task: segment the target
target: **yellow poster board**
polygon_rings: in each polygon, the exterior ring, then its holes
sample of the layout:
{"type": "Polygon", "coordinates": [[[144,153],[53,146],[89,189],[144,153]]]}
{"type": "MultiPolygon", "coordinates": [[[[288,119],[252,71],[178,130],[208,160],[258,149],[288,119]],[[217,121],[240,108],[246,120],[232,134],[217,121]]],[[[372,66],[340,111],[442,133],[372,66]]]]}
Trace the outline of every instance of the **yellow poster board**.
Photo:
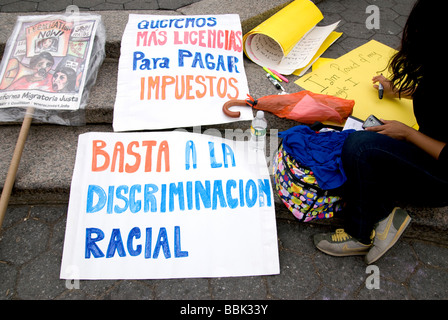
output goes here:
{"type": "Polygon", "coordinates": [[[294,83],[305,89],[316,93],[325,94],[347,99],[355,100],[355,104],[352,115],[357,118],[364,120],[371,114],[386,120],[398,120],[410,126],[416,126],[416,120],[413,111],[413,105],[412,100],[404,99],[397,99],[385,97],[379,99],[377,90],[373,87],[372,78],[376,75],[382,74],[387,77],[388,73],[387,67],[391,56],[397,51],[375,40],[371,41],[353,50],[337,59],[326,63],[314,71],[303,76],[294,83]]]}

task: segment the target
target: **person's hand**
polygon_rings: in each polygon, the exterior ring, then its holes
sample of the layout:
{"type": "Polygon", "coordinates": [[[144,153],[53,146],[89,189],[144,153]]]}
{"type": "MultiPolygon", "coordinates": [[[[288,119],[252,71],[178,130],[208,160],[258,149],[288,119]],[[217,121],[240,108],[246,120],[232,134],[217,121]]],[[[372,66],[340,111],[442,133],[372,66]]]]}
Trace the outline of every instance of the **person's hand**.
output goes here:
{"type": "Polygon", "coordinates": [[[396,90],[395,90],[391,81],[382,75],[377,75],[372,78],[372,82],[374,83],[373,87],[378,90],[379,89],[379,85],[375,83],[380,83],[383,85],[384,91],[384,96],[387,97],[393,97],[393,98],[397,97],[397,95],[396,90]]]}
{"type": "Polygon", "coordinates": [[[399,140],[408,140],[408,138],[413,129],[410,127],[401,122],[393,120],[385,120],[381,119],[381,120],[384,124],[382,125],[371,127],[366,128],[365,130],[370,131],[377,132],[399,140]]]}

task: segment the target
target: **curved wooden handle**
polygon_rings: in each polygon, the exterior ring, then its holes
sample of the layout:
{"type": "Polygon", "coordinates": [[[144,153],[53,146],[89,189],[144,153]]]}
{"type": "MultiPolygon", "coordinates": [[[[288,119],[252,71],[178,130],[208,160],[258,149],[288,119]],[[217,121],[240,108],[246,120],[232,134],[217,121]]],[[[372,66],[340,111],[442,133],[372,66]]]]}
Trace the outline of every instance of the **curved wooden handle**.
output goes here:
{"type": "Polygon", "coordinates": [[[238,111],[233,111],[229,110],[230,107],[235,106],[249,106],[246,101],[247,100],[228,100],[223,106],[223,112],[228,116],[233,118],[237,118],[240,117],[240,112],[238,111]]]}

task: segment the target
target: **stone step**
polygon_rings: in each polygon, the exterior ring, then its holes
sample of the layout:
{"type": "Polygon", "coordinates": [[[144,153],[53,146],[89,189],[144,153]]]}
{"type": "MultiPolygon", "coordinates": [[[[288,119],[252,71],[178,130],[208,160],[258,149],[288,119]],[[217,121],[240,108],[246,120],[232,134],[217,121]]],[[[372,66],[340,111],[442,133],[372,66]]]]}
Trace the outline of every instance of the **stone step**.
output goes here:
{"type": "MultiPolygon", "coordinates": [[[[131,10],[109,11],[89,11],[88,13],[101,15],[106,31],[106,53],[108,58],[118,59],[120,52],[120,46],[123,32],[127,23],[129,14],[170,15],[185,15],[226,14],[235,13],[240,15],[241,22],[243,33],[247,32],[291,2],[291,0],[278,0],[274,1],[266,0],[241,0],[237,1],[229,0],[203,0],[175,10],[131,10]]],[[[30,15],[30,13],[6,13],[0,12],[0,55],[3,55],[5,45],[13,30],[17,16],[30,15]]],[[[53,13],[45,12],[37,12],[32,15],[47,15],[53,13]]],[[[313,2],[317,4],[323,0],[314,0],[313,2]]]]}
{"type": "MultiPolygon", "coordinates": [[[[113,109],[115,98],[121,38],[129,13],[185,15],[202,14],[239,13],[241,18],[243,30],[245,33],[290,1],[248,0],[204,0],[175,11],[103,11],[97,12],[103,16],[107,32],[107,57],[100,70],[96,84],[92,89],[86,111],[86,126],[70,127],[37,123],[33,121],[18,171],[10,203],[15,204],[66,203],[68,200],[79,134],[87,132],[112,132],[113,109]]],[[[444,231],[448,230],[448,207],[438,209],[418,208],[407,208],[413,215],[416,236],[436,240],[441,237],[433,230],[444,231]]],[[[20,124],[5,124],[0,126],[0,133],[2,140],[0,158],[0,184],[3,185],[20,129],[20,124]]],[[[245,58],[244,64],[251,95],[256,98],[279,93],[266,78],[265,72],[259,67],[245,58]]],[[[240,121],[234,123],[196,128],[188,128],[192,131],[224,136],[225,132],[246,131],[251,124],[247,121],[240,121]]],[[[18,14],[0,13],[0,53],[2,53],[18,14]]],[[[269,142],[276,142],[275,133],[287,129],[298,124],[293,121],[278,118],[270,114],[266,114],[268,122],[269,142]]],[[[276,196],[276,214],[278,218],[295,219],[276,196]]],[[[283,84],[287,92],[295,92],[302,89],[294,84],[295,77],[289,77],[291,83],[283,84]]],[[[318,223],[339,223],[337,219],[318,223]]]]}

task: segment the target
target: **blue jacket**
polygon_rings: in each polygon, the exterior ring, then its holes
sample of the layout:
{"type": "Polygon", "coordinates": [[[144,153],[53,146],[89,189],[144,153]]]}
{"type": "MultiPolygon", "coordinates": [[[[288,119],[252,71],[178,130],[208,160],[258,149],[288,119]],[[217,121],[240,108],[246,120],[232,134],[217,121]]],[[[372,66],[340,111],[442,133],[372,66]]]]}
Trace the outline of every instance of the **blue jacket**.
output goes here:
{"type": "Polygon", "coordinates": [[[313,171],[316,179],[320,187],[325,190],[333,189],[341,186],[346,180],[346,176],[344,172],[341,160],[341,153],[343,144],[347,136],[356,130],[345,130],[341,132],[336,131],[316,132],[312,130],[307,126],[303,125],[299,125],[279,133],[279,137],[283,139],[282,143],[284,148],[296,161],[309,168],[313,171]]]}

